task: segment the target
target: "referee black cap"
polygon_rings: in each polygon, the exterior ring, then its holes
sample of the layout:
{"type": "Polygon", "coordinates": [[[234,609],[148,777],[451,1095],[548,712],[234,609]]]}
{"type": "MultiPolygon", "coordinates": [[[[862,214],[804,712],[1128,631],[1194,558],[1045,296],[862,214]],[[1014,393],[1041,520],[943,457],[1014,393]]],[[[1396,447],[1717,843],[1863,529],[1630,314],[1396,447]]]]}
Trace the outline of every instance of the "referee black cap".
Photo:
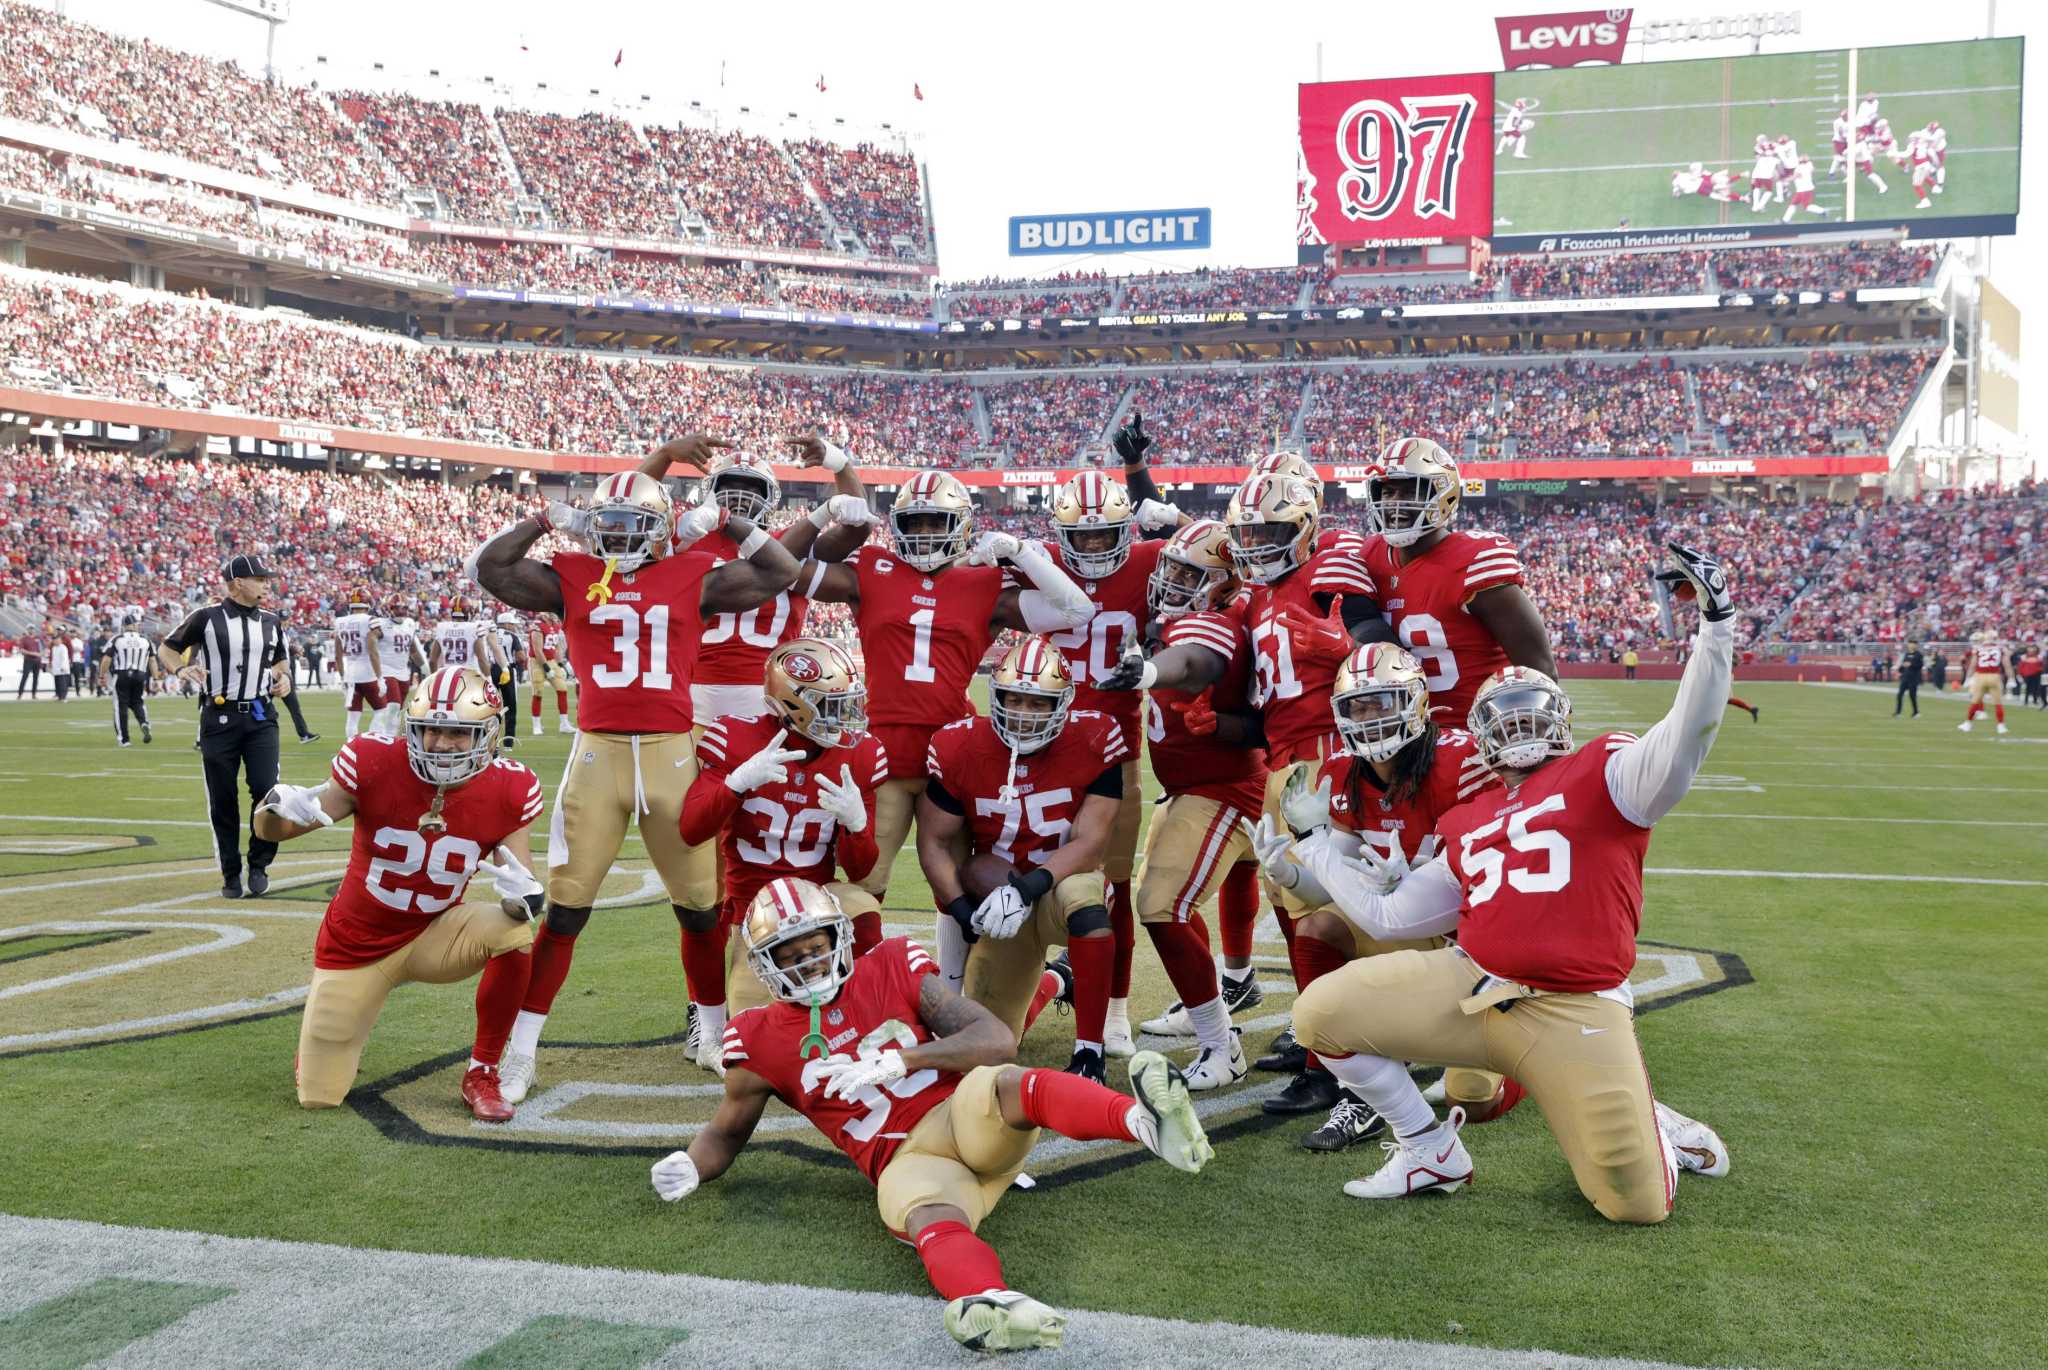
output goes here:
{"type": "Polygon", "coordinates": [[[258,556],[251,554],[240,554],[230,558],[223,564],[222,573],[224,579],[230,580],[247,577],[262,578],[274,578],[274,572],[261,562],[258,556]]]}

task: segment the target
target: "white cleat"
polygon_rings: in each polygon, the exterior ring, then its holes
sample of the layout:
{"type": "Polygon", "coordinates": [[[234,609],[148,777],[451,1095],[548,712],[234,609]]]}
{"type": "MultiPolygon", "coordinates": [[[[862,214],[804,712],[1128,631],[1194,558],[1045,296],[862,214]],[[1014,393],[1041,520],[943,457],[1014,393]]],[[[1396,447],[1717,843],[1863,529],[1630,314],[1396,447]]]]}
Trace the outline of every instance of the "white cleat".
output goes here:
{"type": "Polygon", "coordinates": [[[575,730],[565,719],[559,721],[557,732],[563,735],[573,734],[575,730]]]}
{"type": "Polygon", "coordinates": [[[956,1299],[947,1304],[944,1320],[947,1331],[963,1346],[975,1351],[999,1351],[1058,1348],[1062,1341],[1065,1315],[1023,1294],[1008,1290],[993,1290],[980,1294],[956,1299]]]}
{"type": "Polygon", "coordinates": [[[1958,731],[1967,733],[1972,731],[1972,725],[1970,721],[1966,721],[1958,725],[1958,731]]]}
{"type": "Polygon", "coordinates": [[[2001,722],[1996,725],[1996,735],[2006,735],[2009,729],[2005,723],[2001,722]]]}
{"type": "Polygon", "coordinates": [[[1711,1127],[1679,1113],[1658,1100],[1654,1105],[1655,1115],[1660,1129],[1675,1152],[1677,1163],[1682,1170],[1707,1177],[1724,1177],[1730,1169],[1730,1156],[1722,1140],[1711,1127]]]}
{"type": "Polygon", "coordinates": [[[507,1048],[502,1056],[498,1071],[499,1094],[506,1102],[516,1105],[527,1097],[535,1081],[536,1063],[534,1055],[507,1048]]]}
{"type": "MultiPolygon", "coordinates": [[[[1249,974],[1238,980],[1226,975],[1221,978],[1221,991],[1226,1008],[1231,1015],[1262,1005],[1264,998],[1263,991],[1255,976],[1249,974]]],[[[1142,1031],[1150,1035],[1180,1037],[1195,1036],[1192,1022],[1183,1003],[1177,999],[1165,1013],[1140,1025],[1142,1031]]]]}
{"type": "Polygon", "coordinates": [[[1136,1104],[1129,1117],[1134,1131],[1145,1146],[1177,1169],[1196,1174],[1214,1154],[1192,1102],[1184,1075],[1162,1055],[1151,1050],[1135,1054],[1129,1066],[1129,1077],[1136,1104]]]}
{"type": "Polygon", "coordinates": [[[1451,1193],[1471,1182],[1474,1166],[1457,1133],[1466,1118],[1462,1107],[1453,1107],[1440,1126],[1411,1141],[1394,1140],[1381,1143],[1389,1158],[1375,1174],[1346,1183],[1344,1193],[1362,1199],[1396,1199],[1429,1192],[1451,1193]]]}
{"type": "Polygon", "coordinates": [[[1230,1031],[1230,1045],[1227,1053],[1211,1048],[1202,1048],[1183,1077],[1188,1091],[1197,1092],[1218,1089],[1244,1079],[1248,1072],[1248,1062],[1242,1044],[1240,1029],[1233,1027],[1230,1031]]]}
{"type": "Polygon", "coordinates": [[[1103,1043],[1105,1056],[1111,1058],[1128,1058],[1135,1055],[1136,1046],[1127,1014],[1113,1014],[1105,1020],[1103,1043]]]}

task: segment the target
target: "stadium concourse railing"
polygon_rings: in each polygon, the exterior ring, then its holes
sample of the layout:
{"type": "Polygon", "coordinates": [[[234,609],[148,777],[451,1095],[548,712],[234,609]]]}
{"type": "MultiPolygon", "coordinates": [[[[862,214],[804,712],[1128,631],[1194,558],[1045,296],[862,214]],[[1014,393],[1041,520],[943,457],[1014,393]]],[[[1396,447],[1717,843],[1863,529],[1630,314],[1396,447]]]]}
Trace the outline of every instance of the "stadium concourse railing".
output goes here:
{"type": "MultiPolygon", "coordinates": [[[[65,392],[0,386],[0,409],[43,419],[158,429],[203,436],[311,446],[341,452],[417,458],[453,467],[483,466],[559,476],[602,475],[633,468],[642,458],[629,454],[557,453],[252,415],[162,406],[65,392]]],[[[1465,462],[1460,466],[1468,482],[1536,480],[1678,478],[1744,476],[1813,477],[1883,475],[1890,465],[1883,453],[1796,456],[1626,457],[1533,457],[1465,462]]],[[[1085,466],[1074,464],[1043,468],[960,468],[954,472],[963,483],[976,488],[1025,489],[1056,486],[1085,466]]],[[[1166,485],[1236,486],[1249,472],[1245,463],[1154,467],[1155,478],[1166,485]]],[[[863,479],[872,487],[900,486],[926,467],[892,467],[884,461],[863,465],[863,479]]],[[[828,484],[830,476],[815,468],[777,464],[776,476],[787,485],[828,484]]],[[[1369,468],[1364,464],[1336,463],[1316,467],[1324,479],[1340,483],[1362,480],[1369,468]]]]}

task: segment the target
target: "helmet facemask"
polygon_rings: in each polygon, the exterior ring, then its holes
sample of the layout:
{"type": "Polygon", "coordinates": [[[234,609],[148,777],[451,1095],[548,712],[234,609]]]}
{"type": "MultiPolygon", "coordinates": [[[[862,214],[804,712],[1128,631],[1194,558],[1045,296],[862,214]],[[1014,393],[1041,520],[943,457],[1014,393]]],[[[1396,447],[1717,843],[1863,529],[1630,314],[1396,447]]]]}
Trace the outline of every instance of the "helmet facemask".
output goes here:
{"type": "Polygon", "coordinates": [[[856,683],[851,689],[831,692],[820,687],[797,687],[798,698],[808,707],[809,717],[799,726],[795,719],[786,717],[785,722],[801,736],[826,748],[847,747],[867,728],[865,684],[856,683]]]}
{"type": "Polygon", "coordinates": [[[1544,677],[1482,689],[1467,720],[1484,761],[1491,770],[1532,770],[1554,756],[1568,755],[1571,751],[1570,702],[1559,686],[1544,677]]]}
{"type": "Polygon", "coordinates": [[[1050,744],[1061,732],[1075,693],[1071,685],[1058,692],[1045,691],[1028,684],[990,686],[990,721],[1000,740],[1021,756],[1031,754],[1050,744]]]}
{"type": "Polygon", "coordinates": [[[1408,547],[1433,532],[1448,528],[1455,513],[1453,478],[1442,474],[1424,476],[1395,473],[1369,475],[1365,483],[1372,528],[1394,547],[1408,547]]]}
{"type": "Polygon", "coordinates": [[[804,1005],[829,1003],[852,975],[854,966],[854,941],[852,924],[834,899],[831,913],[807,919],[786,921],[773,936],[747,947],[754,969],[772,996],[780,1002],[804,1005]],[[822,933],[831,939],[829,949],[803,956],[786,966],[779,963],[774,952],[822,933]]]}
{"type": "Polygon", "coordinates": [[[939,570],[965,554],[971,514],[966,510],[937,508],[929,506],[913,506],[909,508],[891,508],[890,521],[897,556],[915,569],[928,573],[939,570]]]}
{"type": "Polygon", "coordinates": [[[767,472],[748,466],[734,465],[714,472],[704,480],[708,498],[730,515],[759,524],[779,502],[779,483],[767,472]]]}
{"type": "Polygon", "coordinates": [[[596,554],[615,562],[617,571],[629,573],[659,558],[661,546],[669,540],[671,530],[664,518],[653,510],[621,505],[596,509],[592,514],[590,524],[590,542],[596,554]]]}
{"type": "Polygon", "coordinates": [[[1332,706],[1337,729],[1346,747],[1353,755],[1373,762],[1388,762],[1426,731],[1425,686],[1418,680],[1398,682],[1370,681],[1353,690],[1332,695],[1332,706]]]}
{"type": "Polygon", "coordinates": [[[1163,549],[1148,582],[1148,603],[1153,615],[1164,618],[1212,609],[1230,581],[1230,572],[1219,568],[1204,566],[1174,555],[1170,549],[1163,549]]]}
{"type": "Polygon", "coordinates": [[[1293,523],[1268,521],[1234,522],[1229,529],[1231,554],[1240,574],[1247,580],[1259,584],[1269,584],[1284,577],[1301,564],[1301,528],[1293,523]]]}
{"type": "Polygon", "coordinates": [[[441,787],[458,786],[482,773],[496,755],[501,729],[501,719],[496,713],[480,720],[466,719],[448,711],[435,711],[419,717],[408,717],[406,724],[406,748],[411,769],[420,780],[441,787]],[[445,742],[450,735],[459,735],[465,740],[456,748],[437,748],[434,743],[445,742]]]}
{"type": "Polygon", "coordinates": [[[1073,525],[1055,522],[1054,530],[1071,573],[1081,578],[1098,580],[1110,576],[1127,562],[1135,534],[1134,520],[1125,519],[1117,522],[1073,525]]]}

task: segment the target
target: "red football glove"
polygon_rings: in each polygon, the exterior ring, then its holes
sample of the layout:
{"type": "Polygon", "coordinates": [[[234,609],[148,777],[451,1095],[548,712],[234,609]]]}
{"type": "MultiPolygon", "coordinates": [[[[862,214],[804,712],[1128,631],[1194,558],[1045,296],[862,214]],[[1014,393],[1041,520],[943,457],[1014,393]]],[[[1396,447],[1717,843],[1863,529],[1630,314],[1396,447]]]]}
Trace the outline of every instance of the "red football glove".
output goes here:
{"type": "Polygon", "coordinates": [[[1281,610],[1275,621],[1288,631],[1296,658],[1302,662],[1325,666],[1334,666],[1342,662],[1351,652],[1355,646],[1337,613],[1325,618],[1316,617],[1290,604],[1281,610]]]}
{"type": "Polygon", "coordinates": [[[1185,706],[1182,711],[1183,722],[1188,732],[1196,736],[1211,736],[1217,731],[1218,717],[1211,701],[1211,690],[1205,689],[1185,706]]]}

